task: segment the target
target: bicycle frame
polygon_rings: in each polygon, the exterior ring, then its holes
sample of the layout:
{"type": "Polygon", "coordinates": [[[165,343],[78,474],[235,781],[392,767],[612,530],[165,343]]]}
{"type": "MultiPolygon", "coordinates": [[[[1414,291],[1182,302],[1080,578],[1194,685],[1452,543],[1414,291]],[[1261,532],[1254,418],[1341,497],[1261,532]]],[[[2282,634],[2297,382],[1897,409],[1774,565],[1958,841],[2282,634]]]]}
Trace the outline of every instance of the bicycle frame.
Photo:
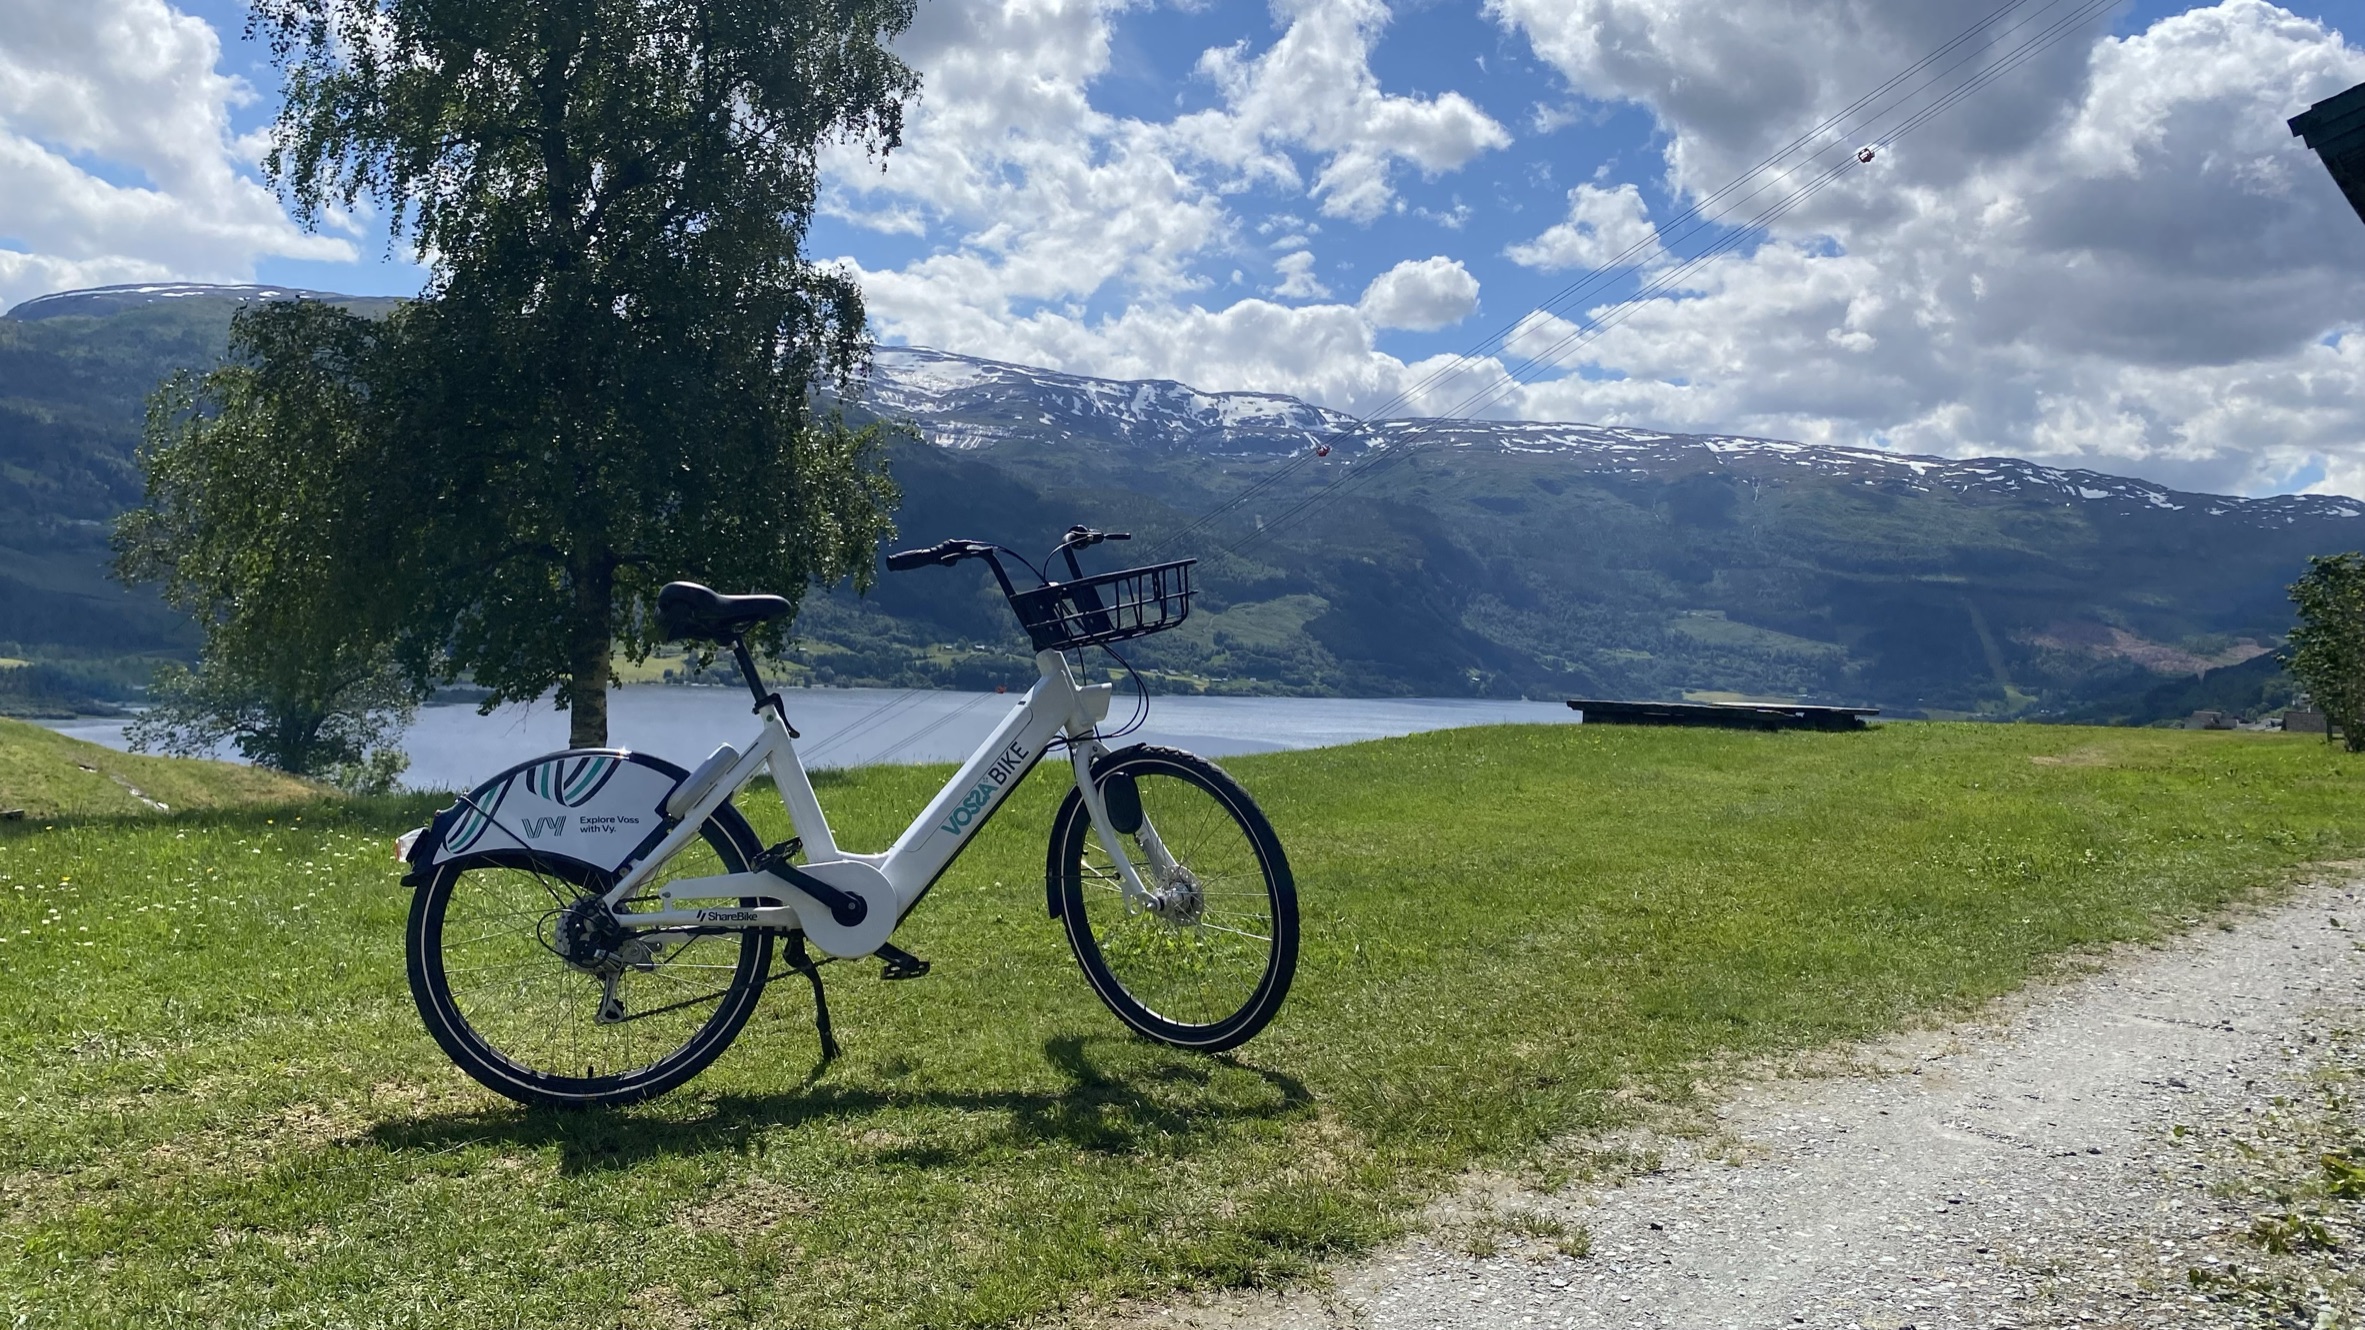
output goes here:
{"type": "Polygon", "coordinates": [[[661,866],[697,836],[705,820],[768,766],[806,856],[801,869],[825,877],[830,864],[863,865],[878,872],[894,895],[894,923],[899,924],[1063,732],[1077,783],[1102,844],[1110,848],[1128,901],[1138,905],[1150,898],[1133,864],[1125,857],[1091,773],[1093,764],[1105,751],[1094,732],[1109,711],[1114,684],[1080,685],[1060,651],[1038,652],[1039,680],[886,852],[851,854],[837,847],[780,708],[765,705],[762,735],[650,852],[629,868],[603,898],[620,922],[643,932],[801,927],[799,912],[822,909],[781,877],[761,870],[677,880],[664,884],[656,910],[627,910],[624,905],[645,889],[661,866]],[[750,906],[675,908],[674,899],[760,901],[750,906]]]}

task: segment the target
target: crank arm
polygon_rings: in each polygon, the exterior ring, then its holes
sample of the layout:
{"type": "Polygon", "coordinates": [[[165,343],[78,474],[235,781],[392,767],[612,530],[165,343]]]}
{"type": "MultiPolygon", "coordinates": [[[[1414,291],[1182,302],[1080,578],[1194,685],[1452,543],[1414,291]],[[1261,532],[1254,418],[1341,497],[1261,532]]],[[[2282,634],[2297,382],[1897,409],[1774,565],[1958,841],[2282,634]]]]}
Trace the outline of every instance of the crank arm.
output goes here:
{"type": "Polygon", "coordinates": [[[842,927],[852,928],[858,926],[868,915],[869,905],[861,896],[842,890],[807,873],[783,859],[762,863],[760,870],[781,879],[821,904],[842,927]]]}

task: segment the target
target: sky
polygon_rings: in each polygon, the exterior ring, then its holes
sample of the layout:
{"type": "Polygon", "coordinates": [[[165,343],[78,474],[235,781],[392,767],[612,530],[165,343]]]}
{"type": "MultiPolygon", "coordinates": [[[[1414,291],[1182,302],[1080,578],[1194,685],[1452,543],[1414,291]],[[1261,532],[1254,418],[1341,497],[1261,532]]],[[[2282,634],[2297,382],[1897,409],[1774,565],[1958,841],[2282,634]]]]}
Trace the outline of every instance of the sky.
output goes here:
{"type": "MultiPolygon", "coordinates": [[[[1359,414],[1469,414],[1762,436],[1951,456],[2014,455],[2220,493],[2365,492],[2365,229],[2284,120],[2365,76],[2365,0],[2313,5],[2004,0],[923,0],[900,49],[925,79],[902,146],[883,161],[833,149],[807,256],[859,274],[878,338],[1104,376],[1287,393],[1359,414]]],[[[416,292],[425,274],[366,212],[301,229],[256,170],[277,105],[277,76],[225,0],[0,0],[0,305],[59,289],[150,280],[260,281],[361,294],[416,292]]]]}

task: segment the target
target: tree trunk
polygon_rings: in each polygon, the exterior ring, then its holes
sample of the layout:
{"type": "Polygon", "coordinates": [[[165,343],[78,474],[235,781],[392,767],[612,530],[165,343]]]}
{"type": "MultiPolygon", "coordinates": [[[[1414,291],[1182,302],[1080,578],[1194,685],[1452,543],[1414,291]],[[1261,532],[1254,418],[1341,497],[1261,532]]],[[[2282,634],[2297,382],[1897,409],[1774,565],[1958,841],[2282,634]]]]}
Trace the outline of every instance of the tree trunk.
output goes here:
{"type": "Polygon", "coordinates": [[[613,565],[604,555],[575,570],[573,577],[573,624],[567,697],[570,716],[570,746],[577,748],[607,747],[608,692],[611,679],[613,565]]]}

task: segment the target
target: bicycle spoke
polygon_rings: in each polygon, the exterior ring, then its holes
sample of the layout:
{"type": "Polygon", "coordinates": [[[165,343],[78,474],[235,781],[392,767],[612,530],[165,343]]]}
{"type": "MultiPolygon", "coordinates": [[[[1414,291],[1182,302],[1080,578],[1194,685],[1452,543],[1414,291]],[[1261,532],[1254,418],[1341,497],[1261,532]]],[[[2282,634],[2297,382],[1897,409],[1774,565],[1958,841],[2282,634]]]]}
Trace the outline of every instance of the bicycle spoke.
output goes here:
{"type": "Polygon", "coordinates": [[[1084,853],[1075,870],[1099,961],[1128,997],[1159,1019],[1191,1027],[1225,1020],[1246,1007],[1263,982],[1275,944],[1272,896],[1258,853],[1231,807],[1199,784],[1178,777],[1144,773],[1134,779],[1145,814],[1141,832],[1121,837],[1119,846],[1135,864],[1152,896],[1146,908],[1127,901],[1115,857],[1099,840],[1097,828],[1084,831],[1084,853]]]}
{"type": "Polygon", "coordinates": [[[1203,919],[1195,926],[1205,930],[1223,933],[1248,939],[1263,944],[1271,942],[1271,937],[1208,923],[1203,919]]]}
{"type": "MultiPolygon", "coordinates": [[[[769,942],[753,934],[723,933],[648,939],[642,967],[626,962],[613,985],[624,1019],[600,1019],[606,987],[598,976],[565,959],[565,916],[597,893],[547,873],[487,867],[459,872],[446,890],[439,941],[441,986],[452,1014],[498,1063],[547,1078],[589,1086],[655,1068],[691,1048],[740,986],[735,976],[748,968],[752,953],[769,954],[769,942]]],[[[729,870],[713,851],[693,843],[693,855],[675,865],[681,875],[713,876],[729,870]]]]}
{"type": "MultiPolygon", "coordinates": [[[[541,919],[549,916],[554,912],[546,908],[536,907],[531,909],[525,909],[495,913],[473,912],[467,916],[467,922],[479,924],[489,923],[507,919],[541,919]]],[[[447,915],[447,927],[451,919],[447,915]]]]}
{"type": "Polygon", "coordinates": [[[477,964],[457,966],[445,965],[444,970],[445,974],[449,975],[496,970],[513,970],[531,967],[540,967],[548,958],[527,958],[513,961],[481,963],[477,964]]]}

